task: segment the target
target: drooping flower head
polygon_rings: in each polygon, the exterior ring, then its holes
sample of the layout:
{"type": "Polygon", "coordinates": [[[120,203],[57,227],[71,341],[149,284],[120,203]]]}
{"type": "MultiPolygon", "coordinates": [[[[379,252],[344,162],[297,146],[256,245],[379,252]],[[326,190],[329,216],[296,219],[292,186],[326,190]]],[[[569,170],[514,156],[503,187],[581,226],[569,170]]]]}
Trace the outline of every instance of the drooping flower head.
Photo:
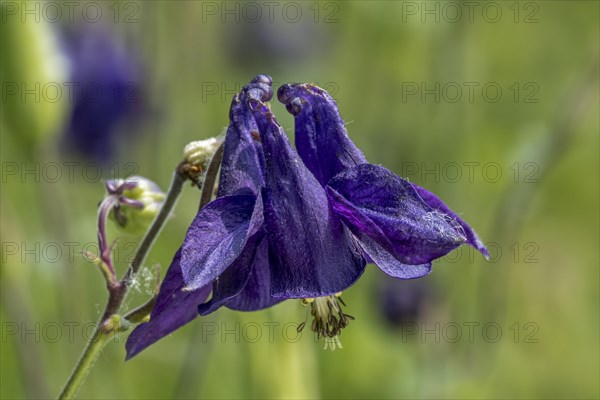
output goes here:
{"type": "Polygon", "coordinates": [[[146,178],[139,176],[133,176],[125,180],[119,179],[105,181],[106,188],[109,195],[115,195],[119,197],[119,202],[110,213],[109,218],[114,220],[120,231],[127,234],[138,235],[142,235],[159,212],[164,202],[165,195],[157,184],[146,178]]]}
{"type": "Polygon", "coordinates": [[[418,278],[431,272],[431,262],[466,242],[487,255],[487,251],[472,229],[433,194],[397,176],[383,167],[370,164],[348,136],[335,102],[324,90],[308,84],[285,85],[279,89],[279,98],[295,117],[296,153],[271,111],[265,104],[272,97],[271,78],[260,74],[233,99],[217,198],[200,210],[189,229],[182,247],[174,259],[149,322],[137,328],[128,342],[128,358],[161,337],[193,319],[197,305],[200,314],[205,315],[222,306],[247,311],[265,308],[285,299],[298,298],[311,307],[312,329],[332,347],[341,346],[338,336],[353,318],[343,311],[340,293],[356,282],[363,272],[368,258],[388,275],[402,279],[418,278]]]}

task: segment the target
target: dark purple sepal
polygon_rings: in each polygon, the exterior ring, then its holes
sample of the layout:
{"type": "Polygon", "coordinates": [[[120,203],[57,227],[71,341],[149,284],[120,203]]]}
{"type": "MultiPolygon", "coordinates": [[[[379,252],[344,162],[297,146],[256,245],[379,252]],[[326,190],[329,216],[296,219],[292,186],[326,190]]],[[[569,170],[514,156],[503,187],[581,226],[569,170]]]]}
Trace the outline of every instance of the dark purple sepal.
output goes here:
{"type": "Polygon", "coordinates": [[[221,166],[219,189],[219,197],[227,195],[249,192],[257,194],[263,183],[262,170],[264,162],[258,129],[252,113],[248,106],[250,99],[257,101],[269,101],[272,96],[272,79],[265,75],[258,75],[238,93],[233,98],[229,113],[230,121],[225,138],[223,160],[221,166]]]}
{"type": "Polygon", "coordinates": [[[284,300],[280,298],[271,297],[271,275],[268,251],[268,240],[265,238],[257,250],[254,263],[249,277],[243,290],[225,304],[226,307],[238,311],[258,311],[272,306],[284,300]]]}
{"type": "Polygon", "coordinates": [[[263,211],[262,202],[259,194],[258,198],[252,195],[240,195],[220,197],[207,205],[199,212],[189,228],[182,248],[181,269],[188,289],[196,289],[211,283],[215,279],[238,258],[244,249],[249,238],[253,236],[263,225],[263,211]]]}
{"type": "Polygon", "coordinates": [[[434,210],[441,214],[442,214],[459,224],[462,229],[462,233],[467,237],[467,243],[480,252],[487,260],[490,257],[489,252],[474,230],[463,220],[455,213],[441,200],[434,194],[423,188],[415,184],[411,184],[425,203],[434,210]]]}
{"type": "Polygon", "coordinates": [[[397,176],[383,167],[370,164],[362,164],[339,174],[329,182],[327,191],[332,207],[359,239],[370,238],[390,253],[401,263],[413,265],[424,264],[443,256],[467,241],[462,227],[453,216],[432,208],[425,202],[409,182],[397,176]]]}
{"type": "Polygon", "coordinates": [[[249,134],[247,135],[236,126],[231,123],[227,130],[224,143],[224,154],[220,172],[218,196],[220,197],[228,195],[239,194],[257,194],[263,183],[260,158],[259,153],[263,150],[251,138],[249,134]]]}
{"type": "Polygon", "coordinates": [[[367,162],[366,158],[348,136],[344,122],[340,116],[336,102],[326,91],[312,84],[287,84],[280,87],[278,91],[278,100],[285,104],[287,109],[295,117],[295,140],[296,148],[300,157],[308,168],[323,186],[335,175],[344,170],[367,162]]]}
{"type": "Polygon", "coordinates": [[[192,291],[183,291],[185,284],[182,276],[180,264],[181,256],[181,248],[175,255],[164,279],[161,285],[157,301],[152,311],[149,322],[138,325],[129,336],[126,343],[127,361],[155,342],[191,321],[197,316],[197,305],[203,303],[211,292],[211,284],[192,291]]]}
{"type": "Polygon", "coordinates": [[[431,271],[431,263],[427,263],[415,265],[404,264],[395,258],[394,255],[385,249],[374,240],[365,235],[358,242],[359,246],[362,248],[369,261],[377,265],[386,274],[399,279],[414,279],[422,277],[429,274],[431,271]]]}
{"type": "Polygon", "coordinates": [[[255,114],[259,126],[265,157],[265,186],[263,193],[265,229],[269,242],[269,260],[271,267],[271,293],[273,297],[292,298],[321,297],[342,291],[354,283],[364,271],[365,262],[353,238],[329,207],[325,191],[313,175],[304,165],[292,148],[285,134],[268,109],[263,105],[254,104],[257,110],[255,114]]]}
{"type": "Polygon", "coordinates": [[[270,297],[270,273],[268,259],[268,243],[263,233],[259,232],[249,239],[248,243],[240,256],[213,284],[213,291],[212,298],[207,302],[198,306],[198,312],[202,315],[210,314],[222,306],[241,311],[257,311],[271,306],[282,300],[270,297]]]}

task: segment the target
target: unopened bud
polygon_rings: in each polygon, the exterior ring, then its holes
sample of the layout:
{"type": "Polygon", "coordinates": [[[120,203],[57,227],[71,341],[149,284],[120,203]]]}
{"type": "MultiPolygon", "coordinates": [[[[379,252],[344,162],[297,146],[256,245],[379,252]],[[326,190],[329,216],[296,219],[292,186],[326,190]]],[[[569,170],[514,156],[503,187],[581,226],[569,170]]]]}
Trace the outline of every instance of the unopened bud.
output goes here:
{"type": "Polygon", "coordinates": [[[218,138],[210,138],[203,140],[195,141],[191,142],[185,146],[183,151],[184,155],[184,159],[191,164],[197,164],[204,163],[210,159],[214,153],[221,142],[218,138]]]}
{"type": "Polygon", "coordinates": [[[183,150],[184,160],[186,164],[185,171],[192,180],[195,180],[204,173],[209,162],[222,142],[221,138],[210,138],[205,140],[193,141],[186,145],[183,150]]]}
{"type": "Polygon", "coordinates": [[[160,211],[164,201],[165,195],[155,183],[145,178],[139,176],[135,176],[124,180],[110,180],[105,183],[107,190],[110,194],[118,197],[118,203],[110,214],[110,219],[112,219],[123,232],[134,235],[138,235],[144,233],[147,228],[160,211]]]}

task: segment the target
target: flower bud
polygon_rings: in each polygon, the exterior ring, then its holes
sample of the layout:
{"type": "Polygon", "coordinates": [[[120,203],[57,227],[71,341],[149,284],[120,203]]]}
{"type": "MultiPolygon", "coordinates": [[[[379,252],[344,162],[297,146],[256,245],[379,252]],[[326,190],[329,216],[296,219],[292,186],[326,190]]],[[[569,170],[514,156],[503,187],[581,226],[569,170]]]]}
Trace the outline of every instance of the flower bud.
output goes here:
{"type": "Polygon", "coordinates": [[[147,228],[161,209],[165,198],[165,194],[161,190],[155,183],[145,178],[139,176],[135,176],[124,180],[120,179],[116,180],[109,180],[105,182],[106,187],[109,194],[117,197],[119,201],[110,214],[110,219],[116,222],[117,226],[125,233],[136,235],[142,234],[147,228]]]}
{"type": "Polygon", "coordinates": [[[195,180],[203,174],[207,165],[217,149],[222,142],[222,140],[218,138],[210,138],[203,140],[195,141],[191,142],[184,147],[183,153],[186,164],[186,172],[191,179],[195,180]]]}

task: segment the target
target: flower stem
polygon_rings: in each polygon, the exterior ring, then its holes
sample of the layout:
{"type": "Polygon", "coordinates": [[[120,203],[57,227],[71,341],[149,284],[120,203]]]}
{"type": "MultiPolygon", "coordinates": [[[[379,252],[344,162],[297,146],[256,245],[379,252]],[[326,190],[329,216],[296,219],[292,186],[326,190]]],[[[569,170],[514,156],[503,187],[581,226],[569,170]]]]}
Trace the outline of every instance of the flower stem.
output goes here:
{"type": "Polygon", "coordinates": [[[109,289],[117,285],[117,279],[112,260],[111,253],[111,247],[108,242],[106,235],[106,223],[108,216],[114,207],[120,203],[116,195],[108,195],[102,202],[99,207],[98,218],[98,241],[100,253],[100,257],[98,261],[99,266],[105,277],[109,289]]]}
{"type": "Polygon", "coordinates": [[[102,316],[90,341],[86,347],[58,397],[60,399],[72,399],[76,395],[96,360],[110,337],[116,332],[123,329],[120,318],[116,316],[120,309],[135,275],[142,265],[155,240],[175,205],[187,178],[178,167],[174,174],[164,203],[159,213],[146,233],[132,262],[119,283],[113,287],[109,287],[109,296],[107,304],[102,316]]]}
{"type": "Polygon", "coordinates": [[[211,159],[207,169],[205,179],[203,184],[199,206],[199,210],[203,208],[207,204],[211,201],[214,189],[215,184],[220,166],[223,158],[224,148],[224,143],[221,143],[216,150],[214,154],[211,159]]]}
{"type": "Polygon", "coordinates": [[[97,327],[94,334],[88,343],[66,384],[58,398],[61,399],[70,399],[74,398],[84,381],[105,345],[109,336],[105,334],[97,327]]]}

